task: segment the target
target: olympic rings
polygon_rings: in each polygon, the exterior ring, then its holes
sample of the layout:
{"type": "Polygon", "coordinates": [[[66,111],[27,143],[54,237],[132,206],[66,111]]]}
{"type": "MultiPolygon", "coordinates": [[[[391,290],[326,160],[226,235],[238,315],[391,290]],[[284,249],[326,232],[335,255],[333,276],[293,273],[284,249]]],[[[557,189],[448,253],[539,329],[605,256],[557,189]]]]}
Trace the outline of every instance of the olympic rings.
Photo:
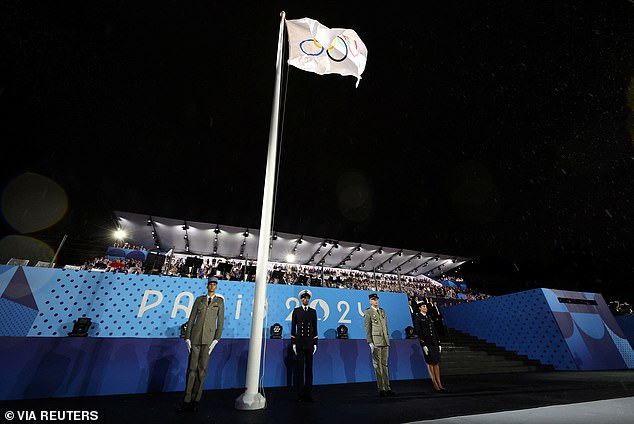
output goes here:
{"type": "MultiPolygon", "coordinates": [[[[343,62],[347,58],[349,53],[348,42],[348,37],[344,35],[345,39],[340,36],[336,36],[336,37],[333,41],[333,43],[329,48],[325,49],[324,46],[320,45],[315,38],[302,40],[299,44],[299,47],[302,52],[303,53],[308,56],[320,56],[325,50],[328,58],[334,62],[343,62]],[[329,51],[334,49],[338,38],[345,47],[345,54],[339,59],[335,58],[331,55],[329,51]],[[304,42],[312,42],[316,47],[320,49],[317,53],[310,53],[304,49],[304,42]]],[[[355,47],[357,47],[356,40],[352,40],[355,42],[355,47]]]]}

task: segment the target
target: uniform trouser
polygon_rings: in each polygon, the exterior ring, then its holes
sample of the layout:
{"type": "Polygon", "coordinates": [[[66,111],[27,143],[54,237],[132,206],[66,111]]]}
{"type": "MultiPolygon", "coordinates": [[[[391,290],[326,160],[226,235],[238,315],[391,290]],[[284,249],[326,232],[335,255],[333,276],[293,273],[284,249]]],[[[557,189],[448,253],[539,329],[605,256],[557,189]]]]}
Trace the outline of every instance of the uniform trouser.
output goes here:
{"type": "Polygon", "coordinates": [[[313,346],[309,348],[297,348],[296,369],[296,385],[298,390],[298,394],[302,396],[310,396],[311,394],[313,379],[313,372],[312,368],[313,362],[313,346]]]}
{"type": "Polygon", "coordinates": [[[388,364],[389,346],[380,346],[382,347],[375,346],[372,352],[372,359],[375,370],[378,390],[381,391],[387,391],[391,390],[388,375],[388,364]]]}
{"type": "Polygon", "coordinates": [[[204,382],[206,377],[209,358],[209,345],[192,345],[189,360],[186,381],[185,402],[199,401],[202,395],[204,382]]]}

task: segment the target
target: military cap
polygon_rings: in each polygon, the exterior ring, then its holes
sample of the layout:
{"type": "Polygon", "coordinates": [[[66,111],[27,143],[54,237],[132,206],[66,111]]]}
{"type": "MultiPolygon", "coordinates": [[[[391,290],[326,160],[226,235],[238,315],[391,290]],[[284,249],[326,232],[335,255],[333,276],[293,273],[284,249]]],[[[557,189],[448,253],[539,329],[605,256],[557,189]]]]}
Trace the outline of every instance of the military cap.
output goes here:
{"type": "Polygon", "coordinates": [[[372,293],[368,295],[370,300],[375,299],[379,299],[379,297],[376,293],[372,293]]]}
{"type": "Polygon", "coordinates": [[[299,292],[299,298],[306,297],[304,296],[312,297],[312,293],[309,290],[305,289],[299,292]]]}
{"type": "Polygon", "coordinates": [[[208,279],[207,284],[212,283],[218,284],[218,279],[216,277],[212,276],[208,277],[208,279]]]}

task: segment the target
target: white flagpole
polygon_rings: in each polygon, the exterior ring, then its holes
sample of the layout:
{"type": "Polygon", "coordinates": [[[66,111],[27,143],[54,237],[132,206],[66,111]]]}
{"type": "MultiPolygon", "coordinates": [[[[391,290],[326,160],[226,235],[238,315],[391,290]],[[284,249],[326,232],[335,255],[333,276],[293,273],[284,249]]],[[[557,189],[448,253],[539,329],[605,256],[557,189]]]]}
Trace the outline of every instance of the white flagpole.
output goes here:
{"type": "Polygon", "coordinates": [[[280,103],[281,79],[281,73],[283,58],[283,47],[285,12],[281,12],[281,20],[279,28],[275,83],[269,138],[260,230],[254,299],[248,356],[246,380],[246,391],[235,400],[235,408],[241,410],[253,410],[266,408],[266,398],[258,392],[258,381],[260,373],[262,344],[268,269],[268,263],[270,251],[272,215],[275,173],[277,153],[278,122],[280,103]]]}

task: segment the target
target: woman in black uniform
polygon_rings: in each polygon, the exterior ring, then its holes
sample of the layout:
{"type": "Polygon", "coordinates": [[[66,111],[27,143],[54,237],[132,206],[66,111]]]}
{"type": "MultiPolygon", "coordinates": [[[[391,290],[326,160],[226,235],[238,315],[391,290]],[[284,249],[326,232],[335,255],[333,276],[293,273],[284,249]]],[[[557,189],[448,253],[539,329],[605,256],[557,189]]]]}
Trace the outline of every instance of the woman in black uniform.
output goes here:
{"type": "Polygon", "coordinates": [[[420,312],[417,315],[415,321],[415,330],[424,353],[424,359],[427,365],[434,388],[435,392],[447,392],[448,390],[444,388],[440,380],[440,371],[439,367],[441,348],[439,338],[437,334],[433,320],[427,313],[427,304],[422,301],[419,305],[420,312]]]}

